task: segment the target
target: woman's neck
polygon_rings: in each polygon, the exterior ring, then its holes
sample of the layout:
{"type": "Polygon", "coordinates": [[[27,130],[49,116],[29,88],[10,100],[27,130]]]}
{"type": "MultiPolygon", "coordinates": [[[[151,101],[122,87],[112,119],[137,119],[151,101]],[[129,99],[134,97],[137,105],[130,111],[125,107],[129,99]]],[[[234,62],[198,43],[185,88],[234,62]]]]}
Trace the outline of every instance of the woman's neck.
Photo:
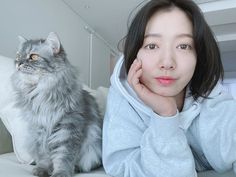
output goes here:
{"type": "Polygon", "coordinates": [[[176,98],[175,96],[177,107],[180,113],[182,111],[184,104],[185,97],[185,93],[186,89],[185,89],[182,91],[177,95],[176,94],[176,98]]]}

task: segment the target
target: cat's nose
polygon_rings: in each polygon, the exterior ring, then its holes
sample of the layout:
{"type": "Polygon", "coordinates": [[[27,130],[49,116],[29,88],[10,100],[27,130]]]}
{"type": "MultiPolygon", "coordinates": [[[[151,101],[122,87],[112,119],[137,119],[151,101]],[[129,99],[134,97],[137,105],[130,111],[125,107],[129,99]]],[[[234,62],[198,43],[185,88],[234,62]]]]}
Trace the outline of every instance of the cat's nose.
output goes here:
{"type": "Polygon", "coordinates": [[[19,62],[17,63],[16,64],[16,69],[19,70],[19,69],[23,64],[23,62],[19,62]]]}

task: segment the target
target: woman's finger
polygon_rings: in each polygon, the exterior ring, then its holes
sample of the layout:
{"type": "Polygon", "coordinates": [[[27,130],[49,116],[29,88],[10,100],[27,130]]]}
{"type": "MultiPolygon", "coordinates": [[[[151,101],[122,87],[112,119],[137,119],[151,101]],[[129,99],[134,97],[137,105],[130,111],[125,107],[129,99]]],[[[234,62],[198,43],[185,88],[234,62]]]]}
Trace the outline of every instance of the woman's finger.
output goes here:
{"type": "Polygon", "coordinates": [[[134,75],[141,66],[140,65],[137,60],[138,59],[135,59],[130,68],[128,74],[127,79],[130,85],[132,83],[133,77],[134,75]]]}

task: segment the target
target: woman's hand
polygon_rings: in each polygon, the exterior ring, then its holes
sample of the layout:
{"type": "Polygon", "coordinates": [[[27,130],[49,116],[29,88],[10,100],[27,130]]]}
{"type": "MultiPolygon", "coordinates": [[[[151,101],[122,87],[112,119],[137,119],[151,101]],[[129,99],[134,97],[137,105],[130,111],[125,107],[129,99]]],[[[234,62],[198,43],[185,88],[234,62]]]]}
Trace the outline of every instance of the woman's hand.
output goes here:
{"type": "Polygon", "coordinates": [[[151,107],[152,110],[161,116],[172,116],[176,114],[177,110],[177,106],[176,101],[174,97],[165,97],[157,94],[153,92],[143,84],[140,82],[140,78],[142,75],[142,65],[141,60],[135,59],[129,70],[127,80],[129,81],[128,82],[137,94],[142,101],[146,104],[151,107]]]}

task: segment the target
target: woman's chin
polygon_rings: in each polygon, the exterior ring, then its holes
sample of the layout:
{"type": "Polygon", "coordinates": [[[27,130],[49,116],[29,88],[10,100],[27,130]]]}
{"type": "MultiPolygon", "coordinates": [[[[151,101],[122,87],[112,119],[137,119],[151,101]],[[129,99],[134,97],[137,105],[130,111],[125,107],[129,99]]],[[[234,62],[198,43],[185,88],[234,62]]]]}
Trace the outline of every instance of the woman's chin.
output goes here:
{"type": "Polygon", "coordinates": [[[164,89],[160,89],[156,90],[153,92],[161,96],[166,97],[175,97],[178,93],[171,91],[170,91],[167,89],[162,90],[164,89]]]}

